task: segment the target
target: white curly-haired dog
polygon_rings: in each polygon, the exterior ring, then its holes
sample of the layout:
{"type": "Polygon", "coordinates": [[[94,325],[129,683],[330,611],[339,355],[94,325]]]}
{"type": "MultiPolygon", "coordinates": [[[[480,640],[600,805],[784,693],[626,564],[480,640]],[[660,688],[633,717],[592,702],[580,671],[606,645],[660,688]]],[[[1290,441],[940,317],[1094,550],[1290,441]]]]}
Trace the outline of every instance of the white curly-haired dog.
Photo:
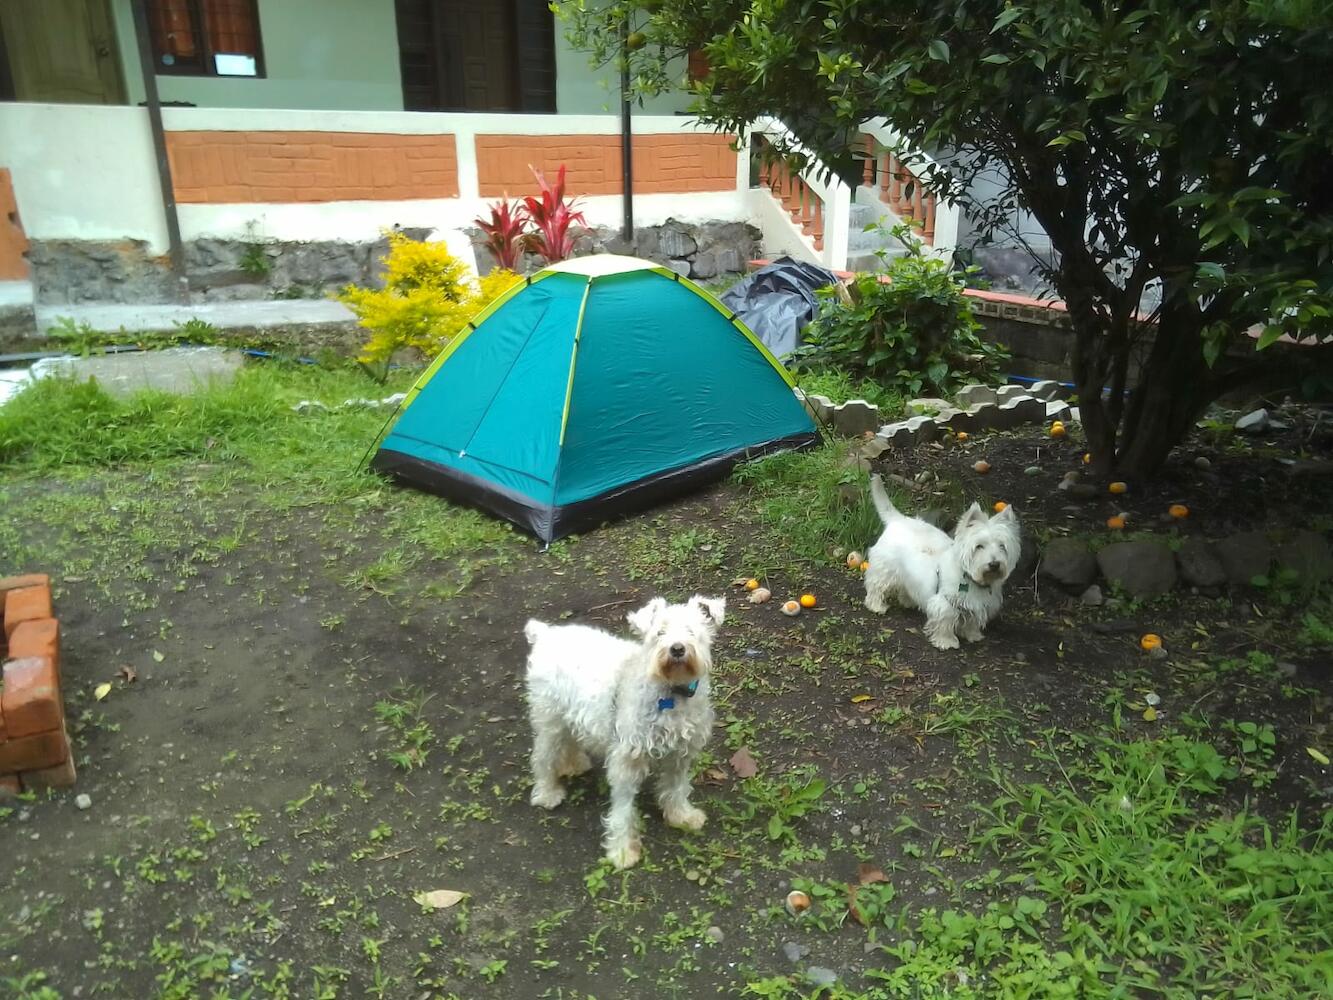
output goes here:
{"type": "Polygon", "coordinates": [[[725,616],[725,599],[695,596],[683,604],[671,605],[659,597],[626,617],[639,642],[628,641],[598,629],[579,625],[554,626],[530,619],[524,630],[531,647],[527,665],[527,693],[534,740],[531,762],[534,784],[531,803],[550,810],[561,804],[566,794],[559,778],[582,773],[592,766],[589,754],[605,761],[612,800],[605,821],[605,855],[617,869],[635,865],[642,855],[635,796],[651,770],[656,772],[658,801],[668,825],[697,831],[705,824],[705,813],[689,802],[692,762],[711,734],[713,714],[709,693],[712,642],[725,616]]]}
{"type": "Polygon", "coordinates": [[[960,637],[970,642],[980,641],[985,624],[999,613],[1003,599],[1003,586],[1020,554],[1020,536],[1016,515],[1011,505],[989,518],[976,502],[961,516],[952,536],[920,519],[905,516],[893,506],[878,475],[870,477],[871,497],[885,528],[867,555],[869,567],[865,575],[866,607],[877,614],[886,613],[888,596],[926,612],[926,637],[938,649],[958,649],[960,637]]]}

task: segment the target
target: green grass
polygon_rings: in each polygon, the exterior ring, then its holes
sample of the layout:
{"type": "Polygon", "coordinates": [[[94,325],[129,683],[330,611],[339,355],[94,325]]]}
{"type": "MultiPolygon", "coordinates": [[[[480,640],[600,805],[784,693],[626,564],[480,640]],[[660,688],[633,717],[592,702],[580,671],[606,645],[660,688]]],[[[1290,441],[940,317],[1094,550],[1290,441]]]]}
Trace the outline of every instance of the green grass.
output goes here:
{"type": "Polygon", "coordinates": [[[904,415],[907,398],[899,392],[885,387],[871,380],[857,379],[842,369],[830,368],[824,370],[800,373],[794,376],[799,387],[807,394],[825,396],[837,404],[853,399],[862,399],[879,407],[886,422],[904,415]]]}
{"type": "Polygon", "coordinates": [[[864,549],[875,540],[882,525],[869,498],[867,474],[847,463],[848,446],[834,443],[807,451],[775,455],[738,467],[733,478],[751,491],[757,516],[789,553],[814,562],[826,562],[837,550],[864,549]]]}

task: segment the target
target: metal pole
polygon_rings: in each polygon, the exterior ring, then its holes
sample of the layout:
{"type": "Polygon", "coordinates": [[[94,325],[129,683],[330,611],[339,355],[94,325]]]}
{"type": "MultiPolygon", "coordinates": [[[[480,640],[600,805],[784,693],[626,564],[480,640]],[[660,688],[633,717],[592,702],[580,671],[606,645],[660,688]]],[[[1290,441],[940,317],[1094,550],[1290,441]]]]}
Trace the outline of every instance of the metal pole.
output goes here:
{"type": "Polygon", "coordinates": [[[163,208],[168,235],[171,266],[176,278],[178,299],[188,303],[189,288],[173,185],[155,76],[155,65],[145,4],[145,0],[132,0],[132,8],[145,94],[145,103],[149,117],[163,208]]]}
{"type": "Polygon", "coordinates": [[[633,207],[631,105],[629,59],[630,55],[628,44],[629,32],[629,16],[627,12],[621,25],[621,114],[622,136],[622,159],[623,241],[632,244],[634,239],[633,207]]]}

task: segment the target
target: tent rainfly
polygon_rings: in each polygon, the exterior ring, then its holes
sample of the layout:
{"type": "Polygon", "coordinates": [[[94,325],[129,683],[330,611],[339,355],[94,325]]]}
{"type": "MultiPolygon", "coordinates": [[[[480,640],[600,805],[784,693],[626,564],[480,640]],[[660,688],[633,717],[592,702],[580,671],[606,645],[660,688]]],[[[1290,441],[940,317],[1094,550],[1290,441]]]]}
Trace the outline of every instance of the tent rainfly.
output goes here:
{"type": "Polygon", "coordinates": [[[780,450],[804,448],[818,441],[817,429],[794,393],[789,375],[742,322],[705,291],[667,268],[628,256],[598,255],[558,263],[526,278],[494,302],[454,338],[408,393],[399,417],[377,451],[371,467],[416,486],[499,515],[548,542],[634,510],[640,510],[724,476],[737,462],[780,450]]]}

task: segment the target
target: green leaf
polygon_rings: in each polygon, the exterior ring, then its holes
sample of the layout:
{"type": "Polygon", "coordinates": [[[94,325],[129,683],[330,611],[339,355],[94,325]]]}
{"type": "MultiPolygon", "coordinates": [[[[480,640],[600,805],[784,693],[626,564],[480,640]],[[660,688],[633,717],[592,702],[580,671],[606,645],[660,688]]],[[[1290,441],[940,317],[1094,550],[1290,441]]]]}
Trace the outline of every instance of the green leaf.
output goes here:
{"type": "Polygon", "coordinates": [[[1010,57],[1002,53],[994,53],[984,57],[981,62],[987,64],[1006,64],[1010,62],[1010,57]]]}
{"type": "Polygon", "coordinates": [[[1279,340],[1283,334],[1283,330],[1280,326],[1272,325],[1267,325],[1264,329],[1257,341],[1256,350],[1259,351],[1266,349],[1279,340]]]}
{"type": "Polygon", "coordinates": [[[1005,10],[997,17],[991,30],[991,35],[1002,29],[1022,15],[1025,11],[1020,7],[1010,7],[1005,10]]]}
{"type": "Polygon", "coordinates": [[[776,813],[770,817],[768,824],[767,832],[770,840],[777,840],[781,837],[784,827],[782,820],[776,813]]]}
{"type": "Polygon", "coordinates": [[[940,39],[936,39],[931,42],[928,47],[928,53],[931,59],[947,63],[950,61],[950,49],[946,42],[940,39]]]}

